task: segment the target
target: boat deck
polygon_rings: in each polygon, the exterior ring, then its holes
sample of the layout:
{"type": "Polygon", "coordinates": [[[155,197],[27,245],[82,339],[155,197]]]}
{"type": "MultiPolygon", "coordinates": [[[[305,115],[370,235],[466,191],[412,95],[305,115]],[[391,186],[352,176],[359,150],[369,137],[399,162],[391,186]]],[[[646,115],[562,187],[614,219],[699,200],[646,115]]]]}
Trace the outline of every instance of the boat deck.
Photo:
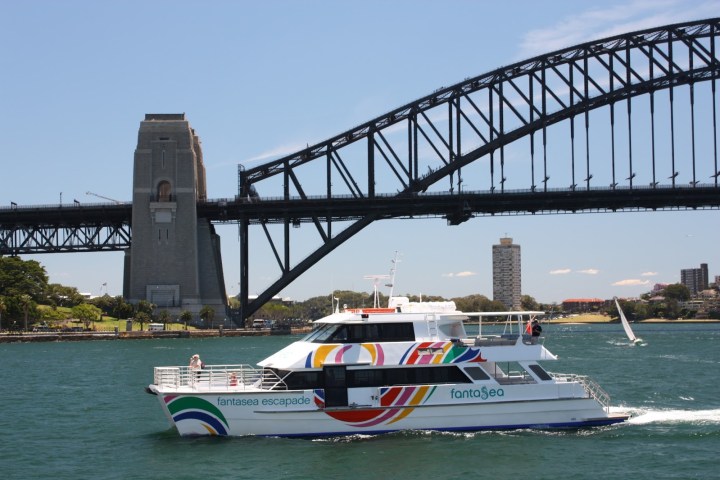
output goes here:
{"type": "Polygon", "coordinates": [[[253,391],[286,390],[287,386],[273,371],[269,370],[258,369],[246,364],[236,365],[209,365],[202,369],[195,369],[185,366],[163,367],[154,367],[154,384],[164,389],[217,391],[253,391]]]}

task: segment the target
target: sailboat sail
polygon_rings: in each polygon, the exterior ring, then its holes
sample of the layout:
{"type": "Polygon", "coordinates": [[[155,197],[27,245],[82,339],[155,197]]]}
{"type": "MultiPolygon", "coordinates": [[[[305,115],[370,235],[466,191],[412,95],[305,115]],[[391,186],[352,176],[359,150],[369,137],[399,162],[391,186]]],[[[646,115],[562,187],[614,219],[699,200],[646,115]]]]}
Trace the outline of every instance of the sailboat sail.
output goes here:
{"type": "Polygon", "coordinates": [[[624,330],[630,341],[634,342],[638,340],[631,328],[624,314],[624,313],[619,304],[617,297],[613,297],[620,316],[621,322],[623,326],[624,330]]]}

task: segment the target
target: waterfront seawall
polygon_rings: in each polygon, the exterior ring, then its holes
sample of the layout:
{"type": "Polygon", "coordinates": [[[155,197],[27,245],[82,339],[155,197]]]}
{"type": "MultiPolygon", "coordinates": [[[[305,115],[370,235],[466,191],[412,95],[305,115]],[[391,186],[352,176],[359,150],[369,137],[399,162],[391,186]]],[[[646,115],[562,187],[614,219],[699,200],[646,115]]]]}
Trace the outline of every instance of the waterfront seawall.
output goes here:
{"type": "Polygon", "coordinates": [[[222,337],[236,337],[282,335],[303,334],[309,332],[309,326],[287,330],[255,329],[192,330],[148,331],[116,332],[60,332],[6,333],[0,334],[0,343],[39,342],[78,341],[97,340],[130,340],[172,338],[199,338],[222,337]]]}

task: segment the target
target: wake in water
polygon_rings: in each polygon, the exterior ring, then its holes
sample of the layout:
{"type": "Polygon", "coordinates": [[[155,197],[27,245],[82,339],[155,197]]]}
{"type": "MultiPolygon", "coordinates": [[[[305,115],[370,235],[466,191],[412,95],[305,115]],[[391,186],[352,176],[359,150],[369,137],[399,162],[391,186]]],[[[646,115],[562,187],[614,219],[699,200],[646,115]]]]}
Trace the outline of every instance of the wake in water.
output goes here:
{"type": "Polygon", "coordinates": [[[616,346],[635,347],[633,346],[644,347],[649,345],[641,339],[639,338],[634,342],[629,342],[628,340],[618,339],[612,339],[607,341],[608,344],[616,346]]]}
{"type": "Polygon", "coordinates": [[[620,413],[632,415],[626,423],[635,425],[658,424],[720,424],[720,409],[698,410],[683,410],[673,409],[661,410],[637,409],[615,407],[611,408],[611,413],[620,413]]]}

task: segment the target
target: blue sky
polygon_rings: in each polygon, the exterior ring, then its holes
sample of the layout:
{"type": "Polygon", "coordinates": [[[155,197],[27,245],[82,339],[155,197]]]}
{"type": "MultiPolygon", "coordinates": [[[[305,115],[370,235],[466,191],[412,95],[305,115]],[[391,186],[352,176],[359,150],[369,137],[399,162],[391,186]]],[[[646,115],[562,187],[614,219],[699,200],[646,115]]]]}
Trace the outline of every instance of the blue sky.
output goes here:
{"type": "MultiPolygon", "coordinates": [[[[50,204],[99,201],[87,191],[118,200],[131,200],[132,163],[139,124],[146,113],[184,113],[202,140],[209,198],[233,197],[237,192],[236,164],[254,165],[325,139],[443,87],[532,56],[604,36],[681,21],[720,16],[718,2],[679,0],[577,2],[385,1],[344,2],[332,1],[203,2],[197,1],[5,1],[0,2],[0,168],[0,205],[50,204]]],[[[443,219],[378,221],[340,247],[280,294],[297,300],[330,293],[333,289],[372,290],[372,284],[362,276],[388,273],[395,250],[401,253],[395,292],[461,296],[477,293],[492,296],[491,247],[505,234],[522,246],[523,292],[547,303],[574,297],[633,297],[651,289],[656,282],[679,282],[680,269],[709,263],[711,276],[720,274],[718,211],[686,212],[667,212],[478,218],[452,228],[443,219]]],[[[122,293],[122,252],[42,255],[34,257],[46,267],[51,281],[74,286],[85,293],[122,293]]],[[[278,266],[255,231],[251,240],[250,293],[259,293],[279,276],[278,266]]],[[[239,277],[237,227],[220,226],[227,292],[237,294],[239,277]]]]}

